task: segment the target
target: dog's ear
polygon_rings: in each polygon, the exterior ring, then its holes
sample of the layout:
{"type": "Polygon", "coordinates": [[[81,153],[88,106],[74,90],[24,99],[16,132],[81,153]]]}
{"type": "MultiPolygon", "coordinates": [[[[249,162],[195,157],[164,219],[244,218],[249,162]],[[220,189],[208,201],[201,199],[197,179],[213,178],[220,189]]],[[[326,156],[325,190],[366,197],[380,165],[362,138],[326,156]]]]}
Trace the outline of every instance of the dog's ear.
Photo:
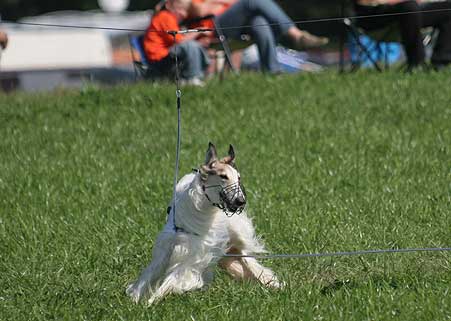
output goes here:
{"type": "Polygon", "coordinates": [[[216,166],[217,162],[215,161],[213,161],[213,162],[209,164],[201,165],[200,168],[201,179],[204,181],[206,181],[209,175],[216,175],[217,173],[216,166]]]}
{"type": "Polygon", "coordinates": [[[210,142],[209,141],[209,146],[206,155],[205,163],[206,165],[211,164],[216,161],[217,161],[217,154],[215,145],[210,142]]]}
{"type": "Polygon", "coordinates": [[[216,174],[216,162],[218,161],[216,149],[215,145],[210,142],[209,141],[209,146],[206,155],[205,164],[201,165],[200,168],[201,179],[205,181],[208,177],[208,175],[212,175],[216,174]]]}
{"type": "Polygon", "coordinates": [[[222,159],[223,162],[227,164],[234,165],[235,154],[234,150],[233,145],[230,144],[229,148],[228,155],[222,159]]]}

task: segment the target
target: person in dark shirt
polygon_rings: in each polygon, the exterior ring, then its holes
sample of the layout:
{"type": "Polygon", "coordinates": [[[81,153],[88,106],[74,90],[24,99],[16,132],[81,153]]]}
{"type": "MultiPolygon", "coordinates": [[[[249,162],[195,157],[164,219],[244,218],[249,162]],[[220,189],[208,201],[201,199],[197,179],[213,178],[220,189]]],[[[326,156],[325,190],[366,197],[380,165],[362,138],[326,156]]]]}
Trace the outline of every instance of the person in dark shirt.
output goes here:
{"type": "Polygon", "coordinates": [[[431,59],[432,65],[437,69],[441,69],[451,63],[451,1],[432,1],[398,0],[354,0],[356,12],[358,16],[366,16],[358,19],[358,25],[364,29],[369,31],[383,28],[391,24],[397,24],[400,31],[402,43],[407,57],[408,71],[425,64],[425,49],[422,39],[421,28],[426,27],[435,27],[438,31],[438,36],[436,40],[431,59]]]}

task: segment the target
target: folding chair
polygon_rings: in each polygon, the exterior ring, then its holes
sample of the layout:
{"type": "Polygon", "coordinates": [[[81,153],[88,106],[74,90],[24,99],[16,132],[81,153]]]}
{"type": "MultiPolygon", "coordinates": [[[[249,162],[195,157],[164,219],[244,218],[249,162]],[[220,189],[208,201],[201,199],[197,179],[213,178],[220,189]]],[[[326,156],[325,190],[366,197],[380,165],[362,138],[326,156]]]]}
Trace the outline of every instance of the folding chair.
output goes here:
{"type": "Polygon", "coordinates": [[[134,70],[136,78],[138,74],[139,76],[146,79],[149,78],[150,69],[149,62],[146,56],[143,45],[143,41],[144,35],[129,35],[129,41],[134,70]],[[137,55],[139,57],[136,57],[136,53],[137,55]]]}
{"type": "Polygon", "coordinates": [[[373,67],[380,72],[386,69],[388,69],[392,60],[392,54],[395,50],[400,48],[400,44],[396,44],[400,41],[399,33],[395,25],[388,25],[387,27],[374,31],[369,32],[357,27],[351,19],[345,18],[343,21],[347,35],[347,42],[351,55],[351,70],[355,70],[359,68],[363,65],[368,65],[373,67]]]}
{"type": "MultiPolygon", "coordinates": [[[[359,27],[357,23],[350,18],[345,18],[345,12],[349,1],[342,0],[341,12],[343,19],[343,31],[340,44],[340,71],[344,72],[344,50],[346,42],[351,53],[351,72],[366,64],[373,67],[380,72],[389,68],[390,64],[396,59],[396,52],[399,52],[401,38],[397,24],[391,24],[379,29],[368,31],[359,27]]],[[[422,30],[423,36],[423,43],[426,49],[432,47],[438,32],[433,28],[426,28],[422,30]]]]}

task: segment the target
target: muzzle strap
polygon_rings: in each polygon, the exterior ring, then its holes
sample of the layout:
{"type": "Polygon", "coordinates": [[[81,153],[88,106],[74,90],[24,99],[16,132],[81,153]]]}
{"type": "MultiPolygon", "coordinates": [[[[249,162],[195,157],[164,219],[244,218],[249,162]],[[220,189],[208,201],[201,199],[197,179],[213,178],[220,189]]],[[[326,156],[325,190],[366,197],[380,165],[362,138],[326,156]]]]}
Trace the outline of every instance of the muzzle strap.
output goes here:
{"type": "Polygon", "coordinates": [[[221,205],[217,203],[213,202],[212,202],[210,198],[206,192],[206,188],[205,185],[202,185],[202,189],[204,193],[204,194],[209,202],[215,207],[220,208],[218,209],[224,210],[224,206],[221,205]]]}
{"type": "Polygon", "coordinates": [[[202,187],[204,194],[210,203],[214,206],[222,210],[229,217],[235,214],[241,214],[245,207],[245,202],[239,206],[234,206],[233,201],[240,197],[244,200],[246,199],[244,188],[239,181],[224,187],[220,185],[216,185],[208,186],[202,185],[202,187]],[[206,192],[207,188],[219,187],[219,195],[220,203],[213,202],[210,198],[206,192]]]}

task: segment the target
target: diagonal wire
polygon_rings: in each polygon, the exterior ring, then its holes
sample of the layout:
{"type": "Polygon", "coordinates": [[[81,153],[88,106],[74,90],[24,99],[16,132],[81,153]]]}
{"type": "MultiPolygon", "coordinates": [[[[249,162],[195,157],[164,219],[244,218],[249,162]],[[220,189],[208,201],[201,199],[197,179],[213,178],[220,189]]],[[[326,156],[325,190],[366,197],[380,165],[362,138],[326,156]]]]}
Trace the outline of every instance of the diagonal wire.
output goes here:
{"type": "Polygon", "coordinates": [[[248,255],[244,254],[226,254],[220,257],[239,258],[244,258],[267,259],[290,259],[301,258],[324,257],[347,256],[367,255],[372,254],[402,253],[421,252],[446,252],[451,251],[451,248],[447,247],[443,248],[416,248],[394,249],[384,249],[370,250],[348,251],[341,252],[319,253],[293,254],[264,254],[260,255],[258,254],[254,255],[252,254],[248,255]]]}
{"type": "MultiPolygon", "coordinates": [[[[272,23],[253,25],[242,25],[227,27],[222,27],[216,29],[218,30],[229,30],[256,27],[277,26],[295,23],[294,24],[296,25],[340,21],[344,19],[354,19],[377,18],[392,16],[397,16],[413,14],[418,14],[440,12],[449,12],[451,9],[433,9],[429,10],[412,11],[397,13],[391,13],[371,15],[360,15],[341,17],[322,18],[314,19],[299,20],[291,22],[281,23],[272,23]]],[[[145,31],[150,32],[166,33],[171,30],[143,29],[120,28],[112,27],[99,27],[93,26],[71,25],[67,25],[46,23],[24,22],[16,22],[3,20],[3,23],[8,24],[27,25],[31,26],[52,27],[66,28],[89,29],[109,30],[118,31],[141,32],[145,31]]],[[[212,31],[209,29],[194,29],[198,32],[212,31]]]]}
{"type": "Polygon", "coordinates": [[[340,17],[322,18],[313,19],[299,20],[291,22],[281,23],[272,23],[252,25],[247,25],[233,26],[231,27],[217,28],[222,30],[244,28],[269,26],[289,25],[293,23],[296,25],[316,23],[327,22],[341,21],[345,19],[357,19],[374,18],[378,18],[390,16],[397,16],[413,14],[418,14],[440,12],[446,12],[451,11],[451,9],[433,9],[429,10],[412,11],[397,13],[376,14],[372,15],[360,15],[340,17]]]}

